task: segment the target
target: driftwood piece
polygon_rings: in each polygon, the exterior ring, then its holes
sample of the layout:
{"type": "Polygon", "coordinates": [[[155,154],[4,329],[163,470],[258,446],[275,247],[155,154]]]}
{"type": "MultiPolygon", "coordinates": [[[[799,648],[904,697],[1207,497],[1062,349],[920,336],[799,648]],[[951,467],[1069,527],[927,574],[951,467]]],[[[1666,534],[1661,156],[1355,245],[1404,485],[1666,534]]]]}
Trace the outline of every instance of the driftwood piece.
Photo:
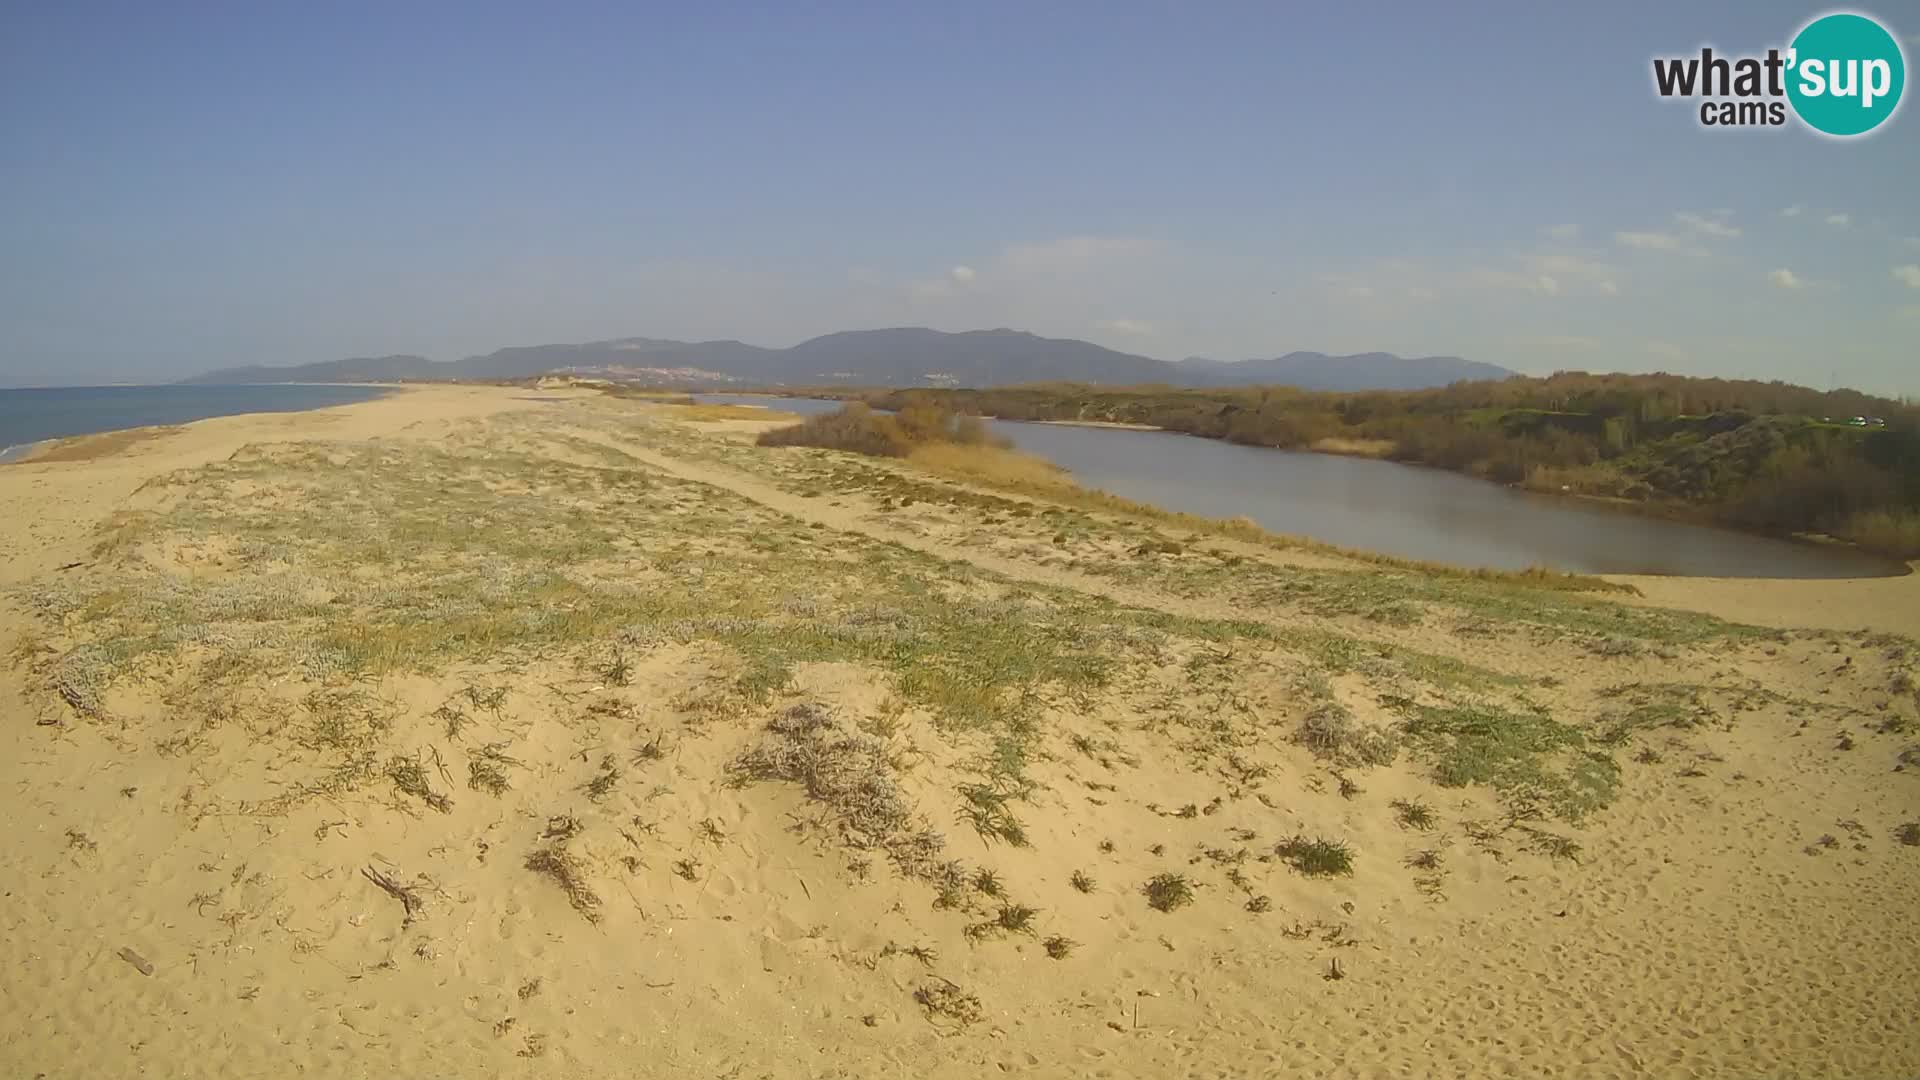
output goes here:
{"type": "Polygon", "coordinates": [[[366,878],[402,904],[404,911],[403,926],[410,925],[421,905],[421,900],[415,892],[381,871],[369,866],[362,869],[362,873],[366,878]]]}
{"type": "Polygon", "coordinates": [[[122,947],[117,951],[117,955],[131,965],[143,975],[150,977],[154,974],[155,968],[153,964],[130,947],[122,947]]]}

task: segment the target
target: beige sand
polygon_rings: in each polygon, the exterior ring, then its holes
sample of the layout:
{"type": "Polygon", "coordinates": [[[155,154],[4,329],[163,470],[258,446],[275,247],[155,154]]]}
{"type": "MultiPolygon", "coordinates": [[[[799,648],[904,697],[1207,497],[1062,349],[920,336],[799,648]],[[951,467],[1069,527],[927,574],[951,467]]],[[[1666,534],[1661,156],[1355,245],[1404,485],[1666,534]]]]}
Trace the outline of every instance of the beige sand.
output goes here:
{"type": "Polygon", "coordinates": [[[15,1076],[1232,1076],[1899,1077],[1920,1074],[1920,851],[1892,834],[1920,817],[1920,703],[1909,578],[1874,582],[1647,581],[1629,605],[1356,567],[992,496],[895,465],[748,445],[756,422],[680,423],[670,408],[575,394],[439,387],[320,412],[204,421],[73,459],[0,467],[0,639],[14,659],[0,674],[0,796],[12,826],[0,836],[0,1065],[15,1076]],[[1422,709],[1478,709],[1521,725],[1537,706],[1618,772],[1610,803],[1574,821],[1525,809],[1581,790],[1574,757],[1513,760],[1556,787],[1529,797],[1484,781],[1448,788],[1413,734],[1389,764],[1331,760],[1294,740],[1312,716],[1385,731],[1422,709]],[[798,749],[837,769],[859,760],[968,871],[957,889],[911,859],[912,837],[841,820],[830,776],[813,790],[769,775],[765,753],[798,749]],[[961,815],[1011,738],[1032,789],[1006,795],[1026,846],[977,835],[961,815]],[[143,604],[206,621],[108,681],[81,679],[133,631],[143,604]],[[1352,876],[1306,877],[1274,851],[1296,834],[1350,844],[1352,876]],[[512,586],[489,611],[438,588],[459,575],[512,586]],[[1193,902],[1158,912],[1141,891],[1159,873],[1187,878],[1193,902]],[[1875,630],[1751,635],[1682,613],[1687,607],[1766,626],[1875,630]],[[897,665],[886,643],[971,642],[897,665]],[[273,531],[289,519],[337,532],[312,545],[273,531]],[[1396,799],[1431,809],[1430,829],[1400,820],[1396,799]]]}
{"type": "Polygon", "coordinates": [[[1782,628],[1815,627],[1839,630],[1871,630],[1920,637],[1920,572],[1899,577],[1835,580],[1782,580],[1757,583],[1751,580],[1638,576],[1620,576],[1613,579],[1636,586],[1649,604],[1708,612],[1730,620],[1782,628]]]}

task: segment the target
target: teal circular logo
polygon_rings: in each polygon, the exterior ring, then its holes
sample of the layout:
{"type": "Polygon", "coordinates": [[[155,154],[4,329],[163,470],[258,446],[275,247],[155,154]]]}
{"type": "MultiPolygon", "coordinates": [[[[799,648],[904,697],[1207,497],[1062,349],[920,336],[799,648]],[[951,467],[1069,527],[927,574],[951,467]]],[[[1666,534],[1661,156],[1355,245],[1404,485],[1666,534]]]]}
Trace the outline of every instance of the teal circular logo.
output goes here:
{"type": "Polygon", "coordinates": [[[1872,18],[1850,13],[1834,13],[1814,20],[1799,32],[1790,45],[1787,94],[1797,116],[1815,130],[1831,136],[1847,137],[1865,134],[1889,119],[1898,107],[1904,86],[1905,67],[1903,53],[1896,38],[1872,18]]]}

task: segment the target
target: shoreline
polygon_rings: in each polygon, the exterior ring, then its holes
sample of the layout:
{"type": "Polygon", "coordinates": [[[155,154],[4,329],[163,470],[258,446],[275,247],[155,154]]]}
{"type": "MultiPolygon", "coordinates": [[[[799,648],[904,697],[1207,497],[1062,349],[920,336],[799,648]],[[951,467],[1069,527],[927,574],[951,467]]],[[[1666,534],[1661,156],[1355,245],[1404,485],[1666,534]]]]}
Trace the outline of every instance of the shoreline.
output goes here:
{"type": "MultiPolygon", "coordinates": [[[[1915,572],[1916,561],[1831,535],[1756,529],[1714,519],[1708,506],[1667,501],[1654,502],[1572,491],[1543,490],[1520,483],[1504,483],[1469,471],[1418,461],[1394,460],[1386,440],[1330,438],[1303,445],[1282,447],[1251,443],[1237,443],[1223,437],[1134,422],[1069,419],[1028,419],[982,414],[982,418],[1009,423],[1026,423],[1053,426],[1160,432],[1257,449],[1281,452],[1381,461],[1393,465],[1441,471],[1529,496],[1570,500],[1573,505],[1604,508],[1646,519],[1674,522],[1797,545],[1841,548],[1888,563],[1889,571],[1878,577],[1903,577],[1915,572]],[[1897,564],[1905,569],[1890,569],[1897,564]]],[[[842,401],[866,400],[866,395],[844,398],[821,398],[816,395],[771,393],[764,396],[842,401]]],[[[907,391],[887,390],[873,396],[883,396],[907,391]]]]}
{"type": "MultiPolygon", "coordinates": [[[[1385,440],[1322,439],[1308,445],[1280,447],[1234,442],[1228,439],[1153,425],[1120,421],[1023,419],[980,413],[982,419],[1012,424],[1164,433],[1259,450],[1381,462],[1388,465],[1438,471],[1502,489],[1527,498],[1559,503],[1571,509],[1602,510],[1638,519],[1671,523],[1804,548],[1826,548],[1880,564],[1881,573],[1820,578],[1760,578],[1755,580],[1880,580],[1908,577],[1920,563],[1834,536],[1767,531],[1714,520],[1702,507],[1679,503],[1642,501],[1571,491],[1542,490],[1519,483],[1503,483],[1471,472],[1423,462],[1393,460],[1385,440]]],[[[729,393],[725,396],[841,402],[866,401],[865,395],[842,398],[814,394],[769,392],[729,393]]],[[[1662,577],[1667,576],[1692,577],[1709,575],[1645,575],[1624,576],[1662,577]]]]}
{"type": "MultiPolygon", "coordinates": [[[[206,421],[235,417],[253,417],[314,412],[369,403],[415,387],[396,384],[351,383],[263,383],[259,384],[208,384],[209,388],[300,386],[305,387],[344,387],[380,391],[370,396],[352,401],[322,403],[282,409],[251,409],[246,411],[217,413],[181,421],[135,424],[56,435],[0,448],[0,467],[38,462],[68,446],[83,440],[124,435],[128,433],[177,428],[206,421]]],[[[21,391],[101,390],[129,390],[167,388],[194,389],[194,384],[157,383],[153,384],[118,384],[96,387],[39,387],[13,388],[21,391]]]]}
{"type": "Polygon", "coordinates": [[[1153,425],[1137,424],[1124,422],[1102,421],[1066,420],[1023,421],[1003,417],[994,416],[983,418],[1010,423],[1033,423],[1054,426],[1154,432],[1167,432],[1169,429],[1153,425]]]}
{"type": "MultiPolygon", "coordinates": [[[[1227,440],[1156,426],[1103,421],[1047,420],[1023,420],[996,416],[983,418],[1006,423],[1163,433],[1269,452],[1301,454],[1378,462],[1393,466],[1441,472],[1502,489],[1524,497],[1581,509],[1599,510],[1648,521],[1659,521],[1809,548],[1823,548],[1842,551],[1884,564],[1884,573],[1823,578],[1781,577],[1752,580],[1880,580],[1905,577],[1915,573],[1920,561],[1904,559],[1838,537],[1801,533],[1781,533],[1750,529],[1712,520],[1687,504],[1653,503],[1568,491],[1550,491],[1494,481],[1474,474],[1421,462],[1393,461],[1375,447],[1354,445],[1277,447],[1233,443],[1227,440]]],[[[1671,575],[1598,573],[1594,576],[1668,577],[1713,579],[1711,575],[1671,575]]]]}
{"type": "Polygon", "coordinates": [[[126,506],[138,490],[155,476],[224,459],[248,443],[296,442],[322,438],[355,438],[420,423],[451,433],[465,419],[532,405],[515,402],[510,389],[487,387],[421,388],[416,392],[382,394],[368,399],[300,410],[225,414],[174,425],[158,425],[67,437],[33,458],[0,464],[0,503],[14,512],[11,520],[0,522],[0,586],[15,584],[86,556],[95,526],[126,506]],[[68,460],[48,460],[61,447],[109,441],[100,451],[68,460]],[[395,416],[416,418],[406,423],[394,423],[395,416]],[[147,433],[142,437],[125,439],[129,432],[147,433]]]}
{"type": "MultiPolygon", "coordinates": [[[[1571,491],[1542,490],[1519,483],[1504,483],[1469,472],[1423,462],[1394,460],[1375,446],[1325,445],[1326,439],[1309,445],[1281,447],[1234,443],[1226,439],[1162,427],[1121,422],[1024,420],[990,416],[1000,422],[1159,432],[1267,451],[1375,461],[1401,467],[1432,470],[1457,476],[1533,498],[1566,503],[1582,508],[1606,510],[1630,517],[1674,523],[1801,546],[1840,549],[1887,563],[1888,572],[1863,578],[1848,577],[1827,579],[1765,578],[1756,580],[1876,580],[1909,576],[1920,569],[1920,560],[1908,559],[1827,534],[1786,533],[1748,528],[1712,519],[1702,507],[1683,503],[1646,501],[1571,491]]],[[[1704,575],[1603,575],[1599,576],[1667,577],[1699,577],[1704,575]]]]}

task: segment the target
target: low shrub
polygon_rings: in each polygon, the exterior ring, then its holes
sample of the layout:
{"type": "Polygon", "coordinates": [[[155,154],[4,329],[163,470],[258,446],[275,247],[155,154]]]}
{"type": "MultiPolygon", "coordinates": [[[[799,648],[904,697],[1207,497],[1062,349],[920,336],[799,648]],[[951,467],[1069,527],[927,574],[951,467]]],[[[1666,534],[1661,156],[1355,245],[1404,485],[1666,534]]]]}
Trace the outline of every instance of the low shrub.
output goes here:
{"type": "Polygon", "coordinates": [[[942,445],[969,446],[1004,446],[990,435],[978,416],[959,414],[933,404],[913,403],[894,414],[879,413],[863,403],[853,402],[835,412],[812,416],[797,424],[764,432],[757,440],[762,446],[807,446],[848,451],[877,457],[905,457],[919,447],[942,445]]]}

